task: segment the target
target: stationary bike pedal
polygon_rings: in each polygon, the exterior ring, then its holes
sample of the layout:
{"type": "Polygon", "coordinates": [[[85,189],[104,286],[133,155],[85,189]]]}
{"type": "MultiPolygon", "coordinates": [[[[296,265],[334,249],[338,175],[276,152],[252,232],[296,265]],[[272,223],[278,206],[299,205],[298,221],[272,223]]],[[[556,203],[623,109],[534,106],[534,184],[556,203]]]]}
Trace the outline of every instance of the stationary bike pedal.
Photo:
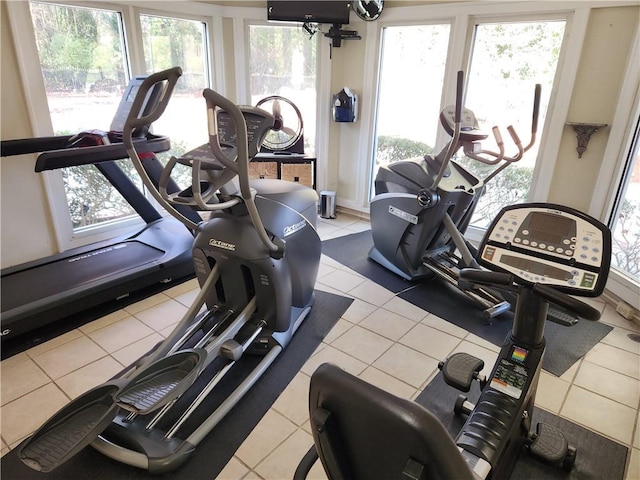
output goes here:
{"type": "Polygon", "coordinates": [[[461,391],[466,392],[470,390],[471,384],[474,379],[479,379],[482,383],[484,379],[478,375],[484,366],[483,360],[466,353],[461,352],[454,354],[447,358],[444,362],[440,362],[438,366],[442,372],[445,382],[449,385],[461,391]]]}
{"type": "Polygon", "coordinates": [[[536,426],[536,434],[533,442],[529,445],[529,449],[532,455],[547,463],[559,465],[568,470],[572,469],[576,456],[576,449],[568,444],[567,440],[563,433],[558,429],[550,425],[539,422],[536,426]]]}
{"type": "Polygon", "coordinates": [[[547,315],[547,319],[556,323],[564,326],[571,327],[575,325],[579,322],[579,317],[571,313],[555,308],[550,307],[547,315]]]}

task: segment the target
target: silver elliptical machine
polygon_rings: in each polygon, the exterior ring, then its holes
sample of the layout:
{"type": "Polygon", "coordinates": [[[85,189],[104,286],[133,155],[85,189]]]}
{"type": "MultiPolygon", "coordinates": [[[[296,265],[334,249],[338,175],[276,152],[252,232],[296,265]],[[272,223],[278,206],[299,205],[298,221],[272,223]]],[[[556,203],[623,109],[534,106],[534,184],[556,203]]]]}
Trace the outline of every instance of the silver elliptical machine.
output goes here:
{"type": "Polygon", "coordinates": [[[415,281],[437,277],[461,291],[481,306],[485,318],[490,319],[510,309],[510,304],[499,295],[484,287],[465,288],[458,285],[458,271],[463,268],[479,268],[473,256],[474,248],[462,237],[469,224],[475,208],[489,181],[510,165],[518,161],[535,144],[539,110],[541,86],[536,84],[535,91],[530,142],[524,147],[512,125],[507,129],[517,149],[513,156],[507,156],[501,134],[497,125],[492,129],[498,148],[497,152],[483,149],[480,142],[488,138],[488,134],[480,130],[474,112],[463,107],[463,72],[459,71],[457,81],[456,105],[447,107],[440,114],[441,125],[452,138],[437,155],[399,161],[379,168],[375,181],[375,195],[370,205],[371,230],[374,244],[369,253],[370,258],[406,280],[415,281]],[[477,178],[453,159],[460,149],[470,158],[488,165],[497,166],[485,179],[477,178]]]}

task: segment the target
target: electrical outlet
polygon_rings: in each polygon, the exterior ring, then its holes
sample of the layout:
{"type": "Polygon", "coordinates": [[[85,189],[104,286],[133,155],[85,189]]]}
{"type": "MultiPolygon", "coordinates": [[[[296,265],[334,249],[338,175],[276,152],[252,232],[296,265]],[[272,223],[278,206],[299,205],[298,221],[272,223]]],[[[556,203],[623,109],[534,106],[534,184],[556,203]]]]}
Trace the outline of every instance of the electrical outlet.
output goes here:
{"type": "Polygon", "coordinates": [[[628,320],[633,320],[634,317],[636,313],[633,307],[626,303],[622,301],[621,301],[617,304],[616,311],[617,312],[623,317],[628,320]]]}

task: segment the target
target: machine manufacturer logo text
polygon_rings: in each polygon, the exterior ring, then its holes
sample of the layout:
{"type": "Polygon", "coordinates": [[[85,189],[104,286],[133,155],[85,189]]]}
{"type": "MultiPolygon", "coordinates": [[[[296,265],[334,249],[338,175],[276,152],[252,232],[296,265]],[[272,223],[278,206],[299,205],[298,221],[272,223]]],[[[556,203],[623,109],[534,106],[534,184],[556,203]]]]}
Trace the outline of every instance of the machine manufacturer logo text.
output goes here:
{"type": "Polygon", "coordinates": [[[406,221],[415,225],[418,223],[418,217],[402,210],[396,207],[390,205],[388,209],[389,213],[406,221]]]}
{"type": "Polygon", "coordinates": [[[210,239],[209,241],[209,245],[215,247],[231,251],[235,251],[236,249],[236,245],[231,243],[225,242],[215,239],[210,239]]]}
{"type": "Polygon", "coordinates": [[[304,220],[295,224],[284,228],[283,235],[285,237],[289,236],[304,228],[306,224],[304,220]]]}

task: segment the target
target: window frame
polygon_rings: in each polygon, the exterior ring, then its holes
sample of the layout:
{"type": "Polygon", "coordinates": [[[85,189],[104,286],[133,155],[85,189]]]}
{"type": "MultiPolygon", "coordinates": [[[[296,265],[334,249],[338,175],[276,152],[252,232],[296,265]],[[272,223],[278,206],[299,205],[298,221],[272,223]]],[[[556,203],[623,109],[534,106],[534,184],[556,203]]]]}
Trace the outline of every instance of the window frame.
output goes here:
{"type": "MultiPolygon", "coordinates": [[[[243,75],[237,75],[237,91],[242,93],[238,95],[243,100],[239,102],[244,104],[251,105],[250,64],[250,27],[255,26],[284,27],[302,29],[302,24],[291,22],[271,22],[263,20],[246,19],[243,24],[243,46],[242,63],[243,75]]],[[[317,146],[319,141],[318,134],[323,130],[318,121],[320,113],[320,98],[324,98],[320,95],[321,82],[320,67],[322,63],[320,58],[322,41],[318,38],[319,32],[311,39],[316,42],[316,116],[315,147],[315,153],[314,157],[317,159],[318,150],[317,146]]],[[[324,87],[329,91],[328,85],[324,87]]],[[[316,165],[320,162],[316,161],[316,165]]]]}
{"type": "MultiPolygon", "coordinates": [[[[546,134],[541,138],[528,201],[545,202],[549,195],[553,174],[578,71],[581,51],[585,41],[591,10],[601,7],[622,7],[633,5],[623,0],[566,3],[542,2],[484,5],[423,5],[389,9],[377,22],[368,22],[365,66],[375,66],[376,75],[369,75],[364,79],[363,96],[377,99],[379,84],[379,62],[383,26],[410,25],[420,23],[440,23],[451,17],[451,36],[442,99],[442,106],[455,101],[455,74],[460,68],[467,70],[470,63],[474,30],[477,23],[562,19],[566,21],[564,37],[544,127],[546,134]],[[421,22],[417,18],[426,19],[421,22]]],[[[616,191],[619,186],[632,134],[628,131],[634,123],[630,110],[635,104],[635,114],[640,116],[640,30],[639,26],[616,111],[599,177],[605,179],[594,192],[588,213],[606,223],[611,214],[616,191]]],[[[363,124],[359,140],[361,156],[358,197],[353,200],[342,200],[341,205],[356,211],[367,212],[373,160],[375,106],[363,106],[361,120],[363,124]]],[[[640,309],[640,285],[612,269],[606,288],[615,295],[640,309]]],[[[465,235],[470,241],[479,241],[485,233],[483,229],[469,227],[465,235]]],[[[447,140],[446,134],[440,129],[436,143],[436,152],[447,140]]]]}
{"type": "MultiPolygon", "coordinates": [[[[330,121],[330,109],[321,107],[321,105],[326,104],[331,97],[331,72],[332,67],[329,44],[318,37],[322,35],[319,31],[314,40],[317,41],[316,50],[316,127],[315,136],[316,180],[316,188],[319,192],[328,181],[329,171],[327,167],[329,160],[328,152],[330,121]]],[[[250,104],[250,83],[249,72],[250,52],[248,48],[250,26],[276,26],[301,27],[300,23],[290,22],[272,22],[265,20],[264,9],[250,9],[245,7],[242,18],[234,18],[234,50],[236,61],[236,94],[238,103],[250,104]]]]}
{"type": "MultiPolygon", "coordinates": [[[[127,73],[128,77],[145,71],[140,15],[152,15],[199,21],[205,23],[206,33],[205,37],[208,68],[207,74],[211,88],[224,89],[224,68],[222,58],[222,19],[218,14],[220,7],[186,3],[179,6],[170,3],[162,4],[162,8],[147,8],[144,2],[133,2],[129,4],[102,2],[103,1],[87,2],[36,0],[41,3],[49,3],[71,7],[102,9],[118,12],[121,17],[124,39],[127,73]]],[[[39,58],[28,1],[22,2],[7,2],[7,6],[12,33],[16,41],[17,58],[22,78],[26,79],[23,86],[27,98],[28,114],[34,137],[54,135],[40,64],[28,59],[39,58]]],[[[135,232],[144,225],[142,219],[136,216],[87,227],[77,231],[73,230],[61,171],[48,171],[40,173],[49,210],[55,242],[54,249],[59,252],[135,232]]]]}
{"type": "MultiPolygon", "coordinates": [[[[384,31],[386,28],[419,26],[438,25],[449,25],[449,48],[454,40],[454,34],[456,18],[452,17],[437,18],[429,17],[427,20],[421,21],[414,20],[409,22],[402,21],[386,22],[381,25],[377,32],[377,39],[378,47],[377,51],[376,68],[375,83],[374,92],[375,104],[370,113],[371,116],[369,129],[371,133],[368,150],[369,164],[367,177],[368,181],[367,194],[369,202],[375,196],[373,175],[375,168],[376,142],[377,138],[378,100],[381,88],[381,68],[384,62],[383,56],[384,40],[384,31]]],[[[444,98],[444,93],[447,88],[447,84],[451,69],[451,49],[450,47],[446,55],[443,83],[443,89],[440,100],[440,111],[446,105],[444,98]]],[[[439,151],[449,138],[441,128],[437,128],[434,146],[434,152],[439,151]]]]}
{"type": "MultiPolygon", "coordinates": [[[[377,98],[379,93],[380,57],[382,46],[382,28],[389,26],[396,26],[447,23],[451,24],[449,50],[445,67],[444,86],[441,96],[441,107],[455,102],[455,78],[459,69],[467,70],[470,62],[470,55],[476,23],[507,21],[564,20],[566,24],[562,51],[558,64],[558,69],[562,75],[557,74],[548,109],[554,114],[547,117],[545,126],[550,134],[541,141],[538,159],[543,151],[557,149],[561,139],[561,128],[564,124],[570,101],[558,102],[557,98],[570,99],[578,63],[579,55],[587,25],[589,8],[579,4],[573,8],[542,2],[525,4],[464,5],[448,4],[399,7],[386,10],[385,15],[375,22],[358,23],[366,28],[365,71],[373,71],[376,75],[366,75],[363,81],[362,98],[377,98]],[[574,64],[564,75],[565,61],[574,64]]],[[[368,209],[375,139],[374,127],[377,113],[374,102],[362,102],[360,119],[361,125],[358,144],[361,160],[357,177],[357,196],[353,199],[341,199],[341,204],[350,209],[366,213],[368,209]]],[[[552,164],[545,162],[545,168],[533,172],[539,180],[533,182],[531,198],[547,198],[555,163],[554,159],[552,164]]],[[[436,139],[435,151],[444,145],[448,139],[444,131],[439,129],[436,139]]],[[[482,232],[471,232],[474,237],[481,238],[482,232]]],[[[541,163],[536,159],[537,166],[541,163]]]]}
{"type": "MultiPolygon", "coordinates": [[[[609,139],[604,154],[604,160],[601,165],[598,176],[601,180],[594,191],[588,213],[609,225],[612,223],[616,202],[617,193],[624,179],[627,158],[633,145],[633,140],[637,123],[640,118],[640,45],[640,26],[638,26],[625,71],[624,81],[620,91],[614,117],[609,134],[609,139]]],[[[613,267],[610,272],[607,284],[608,291],[636,308],[640,310],[640,283],[613,267]]]]}

